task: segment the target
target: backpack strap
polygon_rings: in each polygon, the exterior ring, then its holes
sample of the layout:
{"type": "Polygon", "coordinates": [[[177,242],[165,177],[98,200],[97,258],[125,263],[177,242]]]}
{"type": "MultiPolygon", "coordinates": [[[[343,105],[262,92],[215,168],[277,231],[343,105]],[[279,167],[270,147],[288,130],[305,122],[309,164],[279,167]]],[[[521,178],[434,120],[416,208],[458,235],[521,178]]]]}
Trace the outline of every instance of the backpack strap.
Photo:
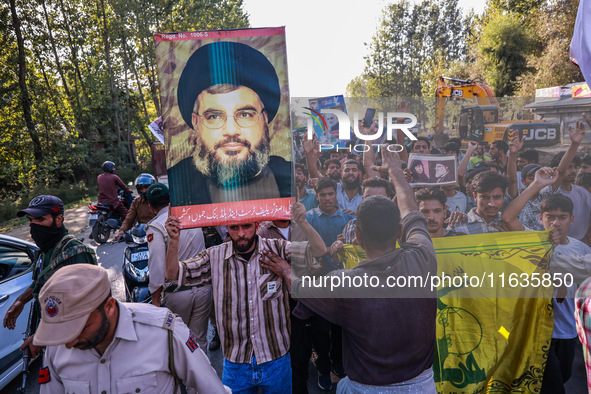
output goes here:
{"type": "MultiPolygon", "coordinates": [[[[95,254],[94,250],[81,242],[78,238],[72,235],[65,235],[60,241],[54,250],[50,259],[50,263],[41,271],[38,277],[41,278],[50,271],[56,268],[66,260],[79,254],[88,253],[94,256],[95,254]],[[77,243],[79,244],[68,247],[72,242],[77,243]]],[[[96,258],[95,263],[96,265],[96,258]]]]}

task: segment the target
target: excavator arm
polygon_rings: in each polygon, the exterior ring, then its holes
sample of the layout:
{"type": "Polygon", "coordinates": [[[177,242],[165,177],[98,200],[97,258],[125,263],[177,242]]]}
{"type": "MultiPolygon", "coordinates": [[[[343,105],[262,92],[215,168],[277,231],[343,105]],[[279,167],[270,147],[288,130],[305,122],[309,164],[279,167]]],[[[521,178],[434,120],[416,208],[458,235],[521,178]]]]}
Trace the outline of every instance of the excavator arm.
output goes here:
{"type": "Polygon", "coordinates": [[[436,121],[434,128],[434,133],[443,133],[443,126],[445,114],[445,109],[448,97],[475,98],[477,105],[494,105],[498,107],[498,103],[492,89],[485,84],[480,84],[470,80],[464,80],[440,76],[438,80],[436,91],[436,121]],[[454,85],[447,86],[446,80],[453,81],[454,85]]]}

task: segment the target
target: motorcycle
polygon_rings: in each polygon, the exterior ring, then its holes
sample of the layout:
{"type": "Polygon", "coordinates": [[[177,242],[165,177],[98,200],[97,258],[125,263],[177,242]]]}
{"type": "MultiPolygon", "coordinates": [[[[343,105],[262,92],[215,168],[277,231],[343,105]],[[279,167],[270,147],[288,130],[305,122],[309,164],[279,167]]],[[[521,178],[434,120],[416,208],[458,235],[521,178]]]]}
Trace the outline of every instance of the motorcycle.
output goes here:
{"type": "MultiPolygon", "coordinates": [[[[111,204],[103,203],[97,203],[96,205],[88,204],[89,225],[92,229],[92,237],[97,243],[102,244],[107,242],[112,231],[119,228],[124,220],[119,213],[114,208],[111,204]]],[[[133,200],[132,196],[121,189],[118,194],[119,199],[128,210],[131,205],[130,200],[133,200]]]]}
{"type": "Polygon", "coordinates": [[[148,287],[149,280],[148,263],[149,253],[145,229],[145,224],[138,224],[130,231],[126,232],[124,239],[128,245],[124,251],[123,272],[126,294],[126,302],[140,302],[147,303],[151,302],[151,294],[148,287]]]}

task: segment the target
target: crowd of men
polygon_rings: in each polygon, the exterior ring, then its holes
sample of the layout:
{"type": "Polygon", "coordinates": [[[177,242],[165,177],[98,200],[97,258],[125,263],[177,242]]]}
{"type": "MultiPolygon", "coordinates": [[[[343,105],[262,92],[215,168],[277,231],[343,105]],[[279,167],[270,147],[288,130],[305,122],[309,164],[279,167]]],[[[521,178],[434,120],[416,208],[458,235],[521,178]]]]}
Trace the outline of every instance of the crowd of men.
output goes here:
{"type": "MultiPolygon", "coordinates": [[[[224,392],[307,393],[308,371],[313,351],[318,387],[328,391],[338,379],[337,393],[435,391],[432,369],[435,345],[436,292],[425,290],[403,295],[355,293],[336,293],[330,298],[310,290],[297,298],[290,296],[302,290],[303,275],[360,277],[369,273],[376,275],[423,275],[437,272],[436,252],[430,239],[502,231],[548,230],[555,246],[550,268],[574,273],[577,284],[556,291],[553,298],[554,328],[542,383],[542,393],[561,393],[570,376],[576,346],[586,345],[591,296],[587,279],[591,273],[591,157],[578,155],[585,133],[586,124],[581,120],[568,130],[571,145],[542,166],[537,150],[524,148],[524,141],[517,136],[508,143],[500,140],[487,145],[453,139],[437,150],[428,138],[420,137],[399,154],[384,149],[357,155],[346,150],[321,152],[316,141],[304,141],[304,159],[294,165],[295,202],[292,208],[293,220],[232,224],[218,229],[220,239],[208,248],[202,229],[181,229],[180,220],[168,214],[170,195],[167,186],[155,182],[140,195],[154,215],[146,227],[149,250],[150,288],[155,306],[123,304],[112,297],[106,271],[97,265],[94,252],[68,234],[63,222],[63,204],[54,196],[39,196],[17,215],[30,219],[32,237],[42,251],[36,282],[10,307],[3,324],[12,329],[26,302],[35,297],[41,306],[42,319],[38,331],[23,346],[47,346],[39,380],[43,392],[141,392],[151,387],[160,392],[177,390],[180,384],[202,392],[224,392]],[[404,166],[409,154],[458,156],[456,185],[412,188],[413,172],[404,166]],[[217,328],[224,358],[222,381],[209,365],[206,353],[208,322],[217,328]],[[347,243],[362,246],[368,258],[353,269],[344,269],[343,252],[347,243]],[[133,369],[132,357],[146,364],[144,369],[133,369]]],[[[591,119],[584,114],[585,121],[591,128],[591,119]]]]}

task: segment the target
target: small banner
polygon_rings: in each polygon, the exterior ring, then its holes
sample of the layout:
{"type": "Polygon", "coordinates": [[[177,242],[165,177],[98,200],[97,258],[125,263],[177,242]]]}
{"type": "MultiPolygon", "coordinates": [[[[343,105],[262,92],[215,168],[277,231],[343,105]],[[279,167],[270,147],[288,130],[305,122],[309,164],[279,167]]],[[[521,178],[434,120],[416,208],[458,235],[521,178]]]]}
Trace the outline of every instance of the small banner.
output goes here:
{"type": "Polygon", "coordinates": [[[284,27],[274,28],[210,31],[164,34],[155,34],[155,48],[161,96],[163,126],[171,204],[171,214],[180,218],[182,228],[244,223],[266,220],[291,220],[290,203],[292,171],[292,154],[288,79],[284,27]]]}
{"type": "Polygon", "coordinates": [[[333,96],[309,99],[309,107],[304,109],[310,111],[305,113],[313,119],[314,130],[320,143],[326,145],[332,145],[335,147],[345,147],[348,141],[339,139],[339,133],[340,125],[336,114],[328,113],[322,113],[322,110],[337,110],[347,114],[346,105],[343,95],[333,96]]]}

